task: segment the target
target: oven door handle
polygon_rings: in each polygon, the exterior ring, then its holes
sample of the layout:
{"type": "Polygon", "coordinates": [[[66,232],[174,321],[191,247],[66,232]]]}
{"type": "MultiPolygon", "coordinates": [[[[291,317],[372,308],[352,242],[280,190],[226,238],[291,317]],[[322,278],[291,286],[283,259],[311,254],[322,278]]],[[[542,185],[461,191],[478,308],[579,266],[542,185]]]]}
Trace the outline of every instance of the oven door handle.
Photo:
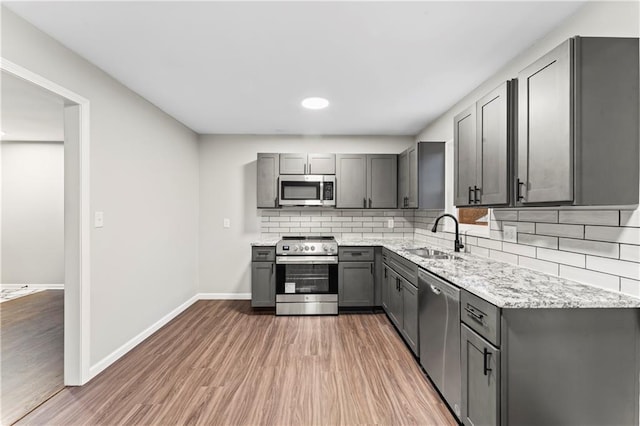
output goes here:
{"type": "Polygon", "coordinates": [[[338,256],[276,256],[276,264],[312,264],[310,265],[319,264],[338,264],[338,256]]]}

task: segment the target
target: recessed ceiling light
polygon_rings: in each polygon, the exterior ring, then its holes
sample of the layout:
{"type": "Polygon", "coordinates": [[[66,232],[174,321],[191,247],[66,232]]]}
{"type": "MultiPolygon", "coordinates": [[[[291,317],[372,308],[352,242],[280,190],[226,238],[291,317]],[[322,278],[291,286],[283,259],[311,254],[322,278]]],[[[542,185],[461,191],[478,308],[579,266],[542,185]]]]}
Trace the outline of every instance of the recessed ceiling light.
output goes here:
{"type": "Polygon", "coordinates": [[[302,100],[301,105],[305,108],[315,110],[323,109],[329,106],[329,102],[327,99],[320,97],[309,97],[302,100]]]}

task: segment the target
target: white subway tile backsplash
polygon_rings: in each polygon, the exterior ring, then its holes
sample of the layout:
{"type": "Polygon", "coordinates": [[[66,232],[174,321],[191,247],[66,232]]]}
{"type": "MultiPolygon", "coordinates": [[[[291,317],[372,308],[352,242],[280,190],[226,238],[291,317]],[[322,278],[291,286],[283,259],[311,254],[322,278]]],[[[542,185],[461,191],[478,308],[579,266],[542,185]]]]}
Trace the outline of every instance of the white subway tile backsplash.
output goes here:
{"type": "Polygon", "coordinates": [[[633,280],[626,278],[620,278],[620,292],[631,295],[636,297],[640,297],[640,281],[633,280]]]}
{"type": "Polygon", "coordinates": [[[559,238],[559,249],[561,250],[580,253],[606,257],[617,258],[619,257],[619,245],[616,243],[601,242],[588,240],[582,240],[563,238],[559,238]]]}
{"type": "Polygon", "coordinates": [[[562,223],[588,225],[599,225],[618,226],[619,222],[619,211],[615,210],[607,210],[603,211],[595,210],[561,210],[559,213],[559,222],[562,223]]]}
{"type": "Polygon", "coordinates": [[[620,244],[620,259],[623,260],[635,262],[640,263],[640,246],[636,245],[630,245],[620,244]]]}
{"type": "Polygon", "coordinates": [[[559,273],[559,265],[556,263],[546,261],[527,257],[523,256],[519,256],[518,261],[518,265],[531,269],[557,276],[559,273]]]}
{"type": "Polygon", "coordinates": [[[534,246],[554,249],[558,249],[558,238],[556,237],[528,234],[518,234],[518,244],[532,245],[534,246]]]}
{"type": "Polygon", "coordinates": [[[624,261],[594,256],[587,256],[586,264],[587,269],[589,269],[633,279],[640,280],[640,263],[624,261]]]}
{"type": "MultiPolygon", "coordinates": [[[[464,231],[463,240],[465,251],[481,256],[529,268],[640,297],[640,211],[560,209],[545,209],[541,210],[531,209],[512,210],[492,209],[489,229],[485,228],[485,233],[472,230],[464,231]],[[518,243],[502,242],[502,230],[505,225],[516,226],[518,230],[518,243]]],[[[453,249],[453,225],[443,221],[436,234],[430,232],[434,219],[443,211],[356,209],[352,210],[300,208],[302,209],[287,209],[259,210],[259,220],[263,237],[272,237],[309,234],[330,235],[343,238],[406,238],[446,249],[453,249]],[[394,228],[387,228],[388,219],[394,219],[394,228]]]]}
{"type": "Polygon", "coordinates": [[[469,246],[468,248],[470,253],[480,256],[489,258],[489,250],[490,249],[477,246],[469,246]]]}
{"type": "Polygon", "coordinates": [[[517,265],[518,263],[518,257],[517,255],[501,251],[495,250],[490,250],[489,253],[489,258],[499,261],[517,265]]]}
{"type": "Polygon", "coordinates": [[[633,227],[640,227],[640,210],[636,210],[632,211],[628,210],[621,210],[620,213],[620,226],[633,227]]]}
{"type": "Polygon", "coordinates": [[[622,243],[640,245],[640,228],[628,227],[616,227],[594,226],[586,226],[585,231],[585,239],[601,241],[617,242],[622,243]]]}
{"type": "Polygon", "coordinates": [[[537,248],[537,258],[540,259],[573,266],[583,268],[585,268],[586,261],[586,257],[584,254],[580,254],[563,251],[547,249],[545,248],[537,248]]]}
{"type": "Polygon", "coordinates": [[[535,223],[527,222],[518,222],[504,221],[503,223],[502,221],[502,226],[516,226],[517,228],[517,232],[522,233],[527,233],[532,234],[536,233],[535,229],[536,231],[535,223]]]}
{"type": "Polygon", "coordinates": [[[514,210],[492,209],[492,218],[496,220],[503,221],[517,221],[518,219],[518,212],[519,211],[515,210],[514,210]]]}
{"type": "Polygon", "coordinates": [[[606,274],[593,271],[564,265],[560,265],[560,276],[564,278],[612,290],[619,291],[620,287],[620,278],[614,275],[606,274]]]}
{"type": "Polygon", "coordinates": [[[546,210],[520,210],[518,213],[518,221],[536,222],[553,223],[558,223],[558,211],[556,210],[544,211],[546,210]]]}
{"type": "Polygon", "coordinates": [[[478,246],[483,247],[489,248],[495,250],[502,250],[502,243],[503,242],[490,239],[482,238],[478,238],[478,246]]]}
{"type": "Polygon", "coordinates": [[[503,250],[506,252],[524,256],[532,257],[536,257],[536,247],[518,244],[506,242],[503,242],[503,250]]]}
{"type": "Polygon", "coordinates": [[[536,225],[536,234],[554,236],[574,238],[584,238],[584,226],[580,225],[560,224],[540,223],[536,225]]]}

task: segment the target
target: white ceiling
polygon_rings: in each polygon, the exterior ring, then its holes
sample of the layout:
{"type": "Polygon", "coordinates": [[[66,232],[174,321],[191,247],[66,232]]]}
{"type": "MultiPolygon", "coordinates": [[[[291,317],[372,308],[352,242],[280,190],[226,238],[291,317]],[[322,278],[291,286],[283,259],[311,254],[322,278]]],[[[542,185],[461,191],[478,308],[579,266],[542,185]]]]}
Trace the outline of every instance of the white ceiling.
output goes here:
{"type": "Polygon", "coordinates": [[[5,134],[1,136],[1,140],[22,141],[54,141],[58,142],[64,140],[64,99],[40,87],[2,71],[0,75],[0,98],[1,102],[0,127],[5,134]]]}
{"type": "Polygon", "coordinates": [[[414,135],[518,54],[582,6],[584,2],[481,2],[54,2],[4,2],[9,8],[75,51],[198,133],[377,134],[414,135]],[[298,103],[306,96],[322,96],[331,100],[330,108],[320,111],[304,111],[298,103]]]}

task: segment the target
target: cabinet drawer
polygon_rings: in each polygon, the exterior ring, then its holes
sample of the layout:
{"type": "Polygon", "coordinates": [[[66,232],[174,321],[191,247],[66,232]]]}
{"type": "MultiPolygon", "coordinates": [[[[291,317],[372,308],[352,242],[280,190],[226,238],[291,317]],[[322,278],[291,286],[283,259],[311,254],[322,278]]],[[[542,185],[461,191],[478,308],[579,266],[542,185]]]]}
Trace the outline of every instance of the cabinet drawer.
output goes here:
{"type": "Polygon", "coordinates": [[[275,247],[252,247],[252,261],[275,261],[275,247]]]}
{"type": "Polygon", "coordinates": [[[466,291],[461,291],[461,320],[480,335],[496,346],[500,347],[500,311],[498,307],[466,291]]]}
{"type": "Polygon", "coordinates": [[[339,261],[356,261],[360,262],[365,261],[374,261],[374,247],[339,247],[338,253],[339,261]]]}

